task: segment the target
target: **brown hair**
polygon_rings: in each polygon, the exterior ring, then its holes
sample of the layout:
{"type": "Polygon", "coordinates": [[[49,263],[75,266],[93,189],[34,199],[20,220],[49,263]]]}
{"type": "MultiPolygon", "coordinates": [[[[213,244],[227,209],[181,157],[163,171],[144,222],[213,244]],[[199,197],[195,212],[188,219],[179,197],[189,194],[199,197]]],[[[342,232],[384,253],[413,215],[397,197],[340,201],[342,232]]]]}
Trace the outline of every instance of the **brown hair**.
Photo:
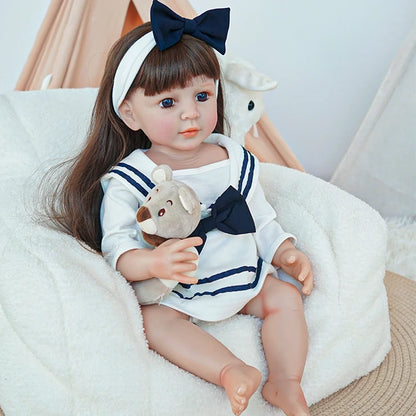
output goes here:
{"type": "MultiPolygon", "coordinates": [[[[85,146],[78,156],[63,165],[68,168],[64,181],[58,184],[45,200],[47,214],[54,224],[98,252],[101,252],[101,239],[100,208],[103,194],[100,181],[103,175],[134,150],[138,148],[146,149],[151,147],[151,143],[143,132],[130,130],[116,114],[112,106],[112,91],[115,72],[121,59],[132,44],[152,29],[149,23],[145,23],[128,33],[116,42],[109,53],[93,111],[90,127],[85,146]]],[[[220,80],[220,67],[214,52],[207,44],[185,34],[177,44],[162,52],[156,46],[149,54],[143,63],[127,95],[139,87],[144,89],[146,95],[153,95],[177,86],[184,87],[193,77],[203,75],[216,80],[220,80]]],[[[218,113],[218,121],[214,132],[223,133],[224,114],[222,92],[220,84],[217,103],[218,113]]]]}

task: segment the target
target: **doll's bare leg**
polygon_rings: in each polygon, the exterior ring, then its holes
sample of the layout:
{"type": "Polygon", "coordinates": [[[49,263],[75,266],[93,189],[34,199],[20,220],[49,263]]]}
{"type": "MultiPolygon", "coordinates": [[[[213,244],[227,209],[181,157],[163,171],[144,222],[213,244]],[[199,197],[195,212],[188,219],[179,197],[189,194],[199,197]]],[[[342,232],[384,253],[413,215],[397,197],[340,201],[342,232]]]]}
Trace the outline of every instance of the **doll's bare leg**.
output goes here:
{"type": "Polygon", "coordinates": [[[253,367],[247,365],[236,357],[222,344],[215,338],[190,321],[186,315],[182,313],[161,305],[142,306],[142,311],[146,335],[150,348],[156,351],[170,361],[180,367],[210,382],[224,387],[229,398],[234,415],[239,415],[247,407],[249,399],[257,389],[261,381],[261,373],[253,367]]]}
{"type": "Polygon", "coordinates": [[[261,291],[258,296],[250,301],[243,310],[242,313],[254,315],[264,319],[262,330],[262,342],[269,371],[269,375],[262,391],[263,397],[270,403],[280,408],[289,416],[305,416],[310,414],[300,384],[306,359],[308,343],[308,336],[301,296],[295,287],[272,276],[268,276],[261,291]]]}

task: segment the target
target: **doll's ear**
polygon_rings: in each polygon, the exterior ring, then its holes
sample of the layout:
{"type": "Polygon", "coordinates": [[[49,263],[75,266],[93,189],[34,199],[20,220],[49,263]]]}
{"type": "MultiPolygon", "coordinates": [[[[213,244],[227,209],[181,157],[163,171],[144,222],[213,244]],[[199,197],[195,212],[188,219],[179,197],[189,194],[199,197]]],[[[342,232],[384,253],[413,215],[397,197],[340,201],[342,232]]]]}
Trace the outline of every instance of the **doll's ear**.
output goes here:
{"type": "Polygon", "coordinates": [[[141,128],[133,110],[130,100],[126,98],[127,99],[124,99],[119,107],[119,111],[121,118],[123,121],[131,130],[136,131],[140,129],[141,128]]]}

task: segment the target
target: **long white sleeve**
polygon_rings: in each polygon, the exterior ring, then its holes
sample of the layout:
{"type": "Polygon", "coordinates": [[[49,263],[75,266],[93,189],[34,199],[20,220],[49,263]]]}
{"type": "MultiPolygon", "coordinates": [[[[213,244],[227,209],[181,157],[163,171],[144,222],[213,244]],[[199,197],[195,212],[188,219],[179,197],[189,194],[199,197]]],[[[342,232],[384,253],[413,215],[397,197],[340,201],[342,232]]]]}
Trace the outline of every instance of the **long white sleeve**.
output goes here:
{"type": "Polygon", "coordinates": [[[259,256],[266,262],[271,263],[273,257],[277,249],[283,241],[289,238],[294,242],[296,241],[295,236],[284,231],[280,225],[276,220],[276,213],[265,197],[264,193],[260,184],[258,183],[248,204],[256,226],[256,230],[255,237],[259,256]]]}
{"type": "Polygon", "coordinates": [[[136,220],[136,212],[138,208],[138,201],[132,193],[119,181],[114,179],[110,179],[106,188],[102,202],[100,215],[102,231],[103,235],[101,247],[103,255],[110,265],[114,268],[116,268],[117,261],[120,256],[127,251],[144,247],[148,247],[142,238],[136,220]]]}

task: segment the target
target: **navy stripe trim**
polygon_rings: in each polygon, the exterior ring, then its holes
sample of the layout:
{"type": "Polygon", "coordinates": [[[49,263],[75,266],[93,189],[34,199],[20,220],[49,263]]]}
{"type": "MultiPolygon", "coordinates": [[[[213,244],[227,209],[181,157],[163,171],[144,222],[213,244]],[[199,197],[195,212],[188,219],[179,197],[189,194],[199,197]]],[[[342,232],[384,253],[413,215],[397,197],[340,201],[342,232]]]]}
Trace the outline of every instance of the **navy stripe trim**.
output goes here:
{"type": "MultiPolygon", "coordinates": [[[[198,280],[197,285],[210,283],[232,275],[238,274],[247,271],[252,272],[256,272],[256,267],[252,266],[241,266],[241,267],[230,269],[226,271],[216,274],[206,278],[200,279],[198,280]]],[[[190,289],[191,285],[181,283],[180,285],[186,289],[190,289]]]]}
{"type": "Polygon", "coordinates": [[[121,171],[114,169],[109,172],[109,173],[113,173],[117,174],[123,178],[140,192],[145,198],[148,194],[148,191],[147,191],[139,184],[128,175],[125,173],[121,171]]]}
{"type": "Polygon", "coordinates": [[[184,300],[190,300],[195,297],[206,296],[206,295],[213,296],[224,293],[240,291],[249,290],[257,286],[260,278],[263,262],[263,261],[260,257],[257,264],[257,271],[255,280],[251,283],[240,285],[229,286],[212,291],[198,292],[191,296],[187,297],[180,293],[175,290],[171,291],[184,300]]]}
{"type": "Polygon", "coordinates": [[[238,190],[241,194],[242,188],[243,180],[245,176],[247,168],[248,158],[248,151],[242,147],[242,149],[244,153],[244,158],[240,175],[238,186],[238,190]]]}
{"type": "Polygon", "coordinates": [[[129,170],[135,174],[142,179],[145,184],[151,189],[156,185],[146,176],[141,172],[132,166],[123,162],[120,162],[117,166],[123,167],[129,170]]]}
{"type": "Polygon", "coordinates": [[[253,180],[254,175],[254,171],[255,163],[254,156],[250,153],[249,152],[250,162],[250,170],[248,176],[247,182],[244,190],[242,194],[244,198],[247,198],[247,196],[251,188],[253,180]]]}
{"type": "Polygon", "coordinates": [[[238,185],[238,191],[242,194],[244,198],[247,198],[249,192],[252,186],[254,176],[255,162],[254,156],[248,151],[243,147],[242,148],[244,153],[244,157],[243,161],[239,180],[238,185]],[[243,182],[246,177],[246,183],[243,191],[243,182]]]}

